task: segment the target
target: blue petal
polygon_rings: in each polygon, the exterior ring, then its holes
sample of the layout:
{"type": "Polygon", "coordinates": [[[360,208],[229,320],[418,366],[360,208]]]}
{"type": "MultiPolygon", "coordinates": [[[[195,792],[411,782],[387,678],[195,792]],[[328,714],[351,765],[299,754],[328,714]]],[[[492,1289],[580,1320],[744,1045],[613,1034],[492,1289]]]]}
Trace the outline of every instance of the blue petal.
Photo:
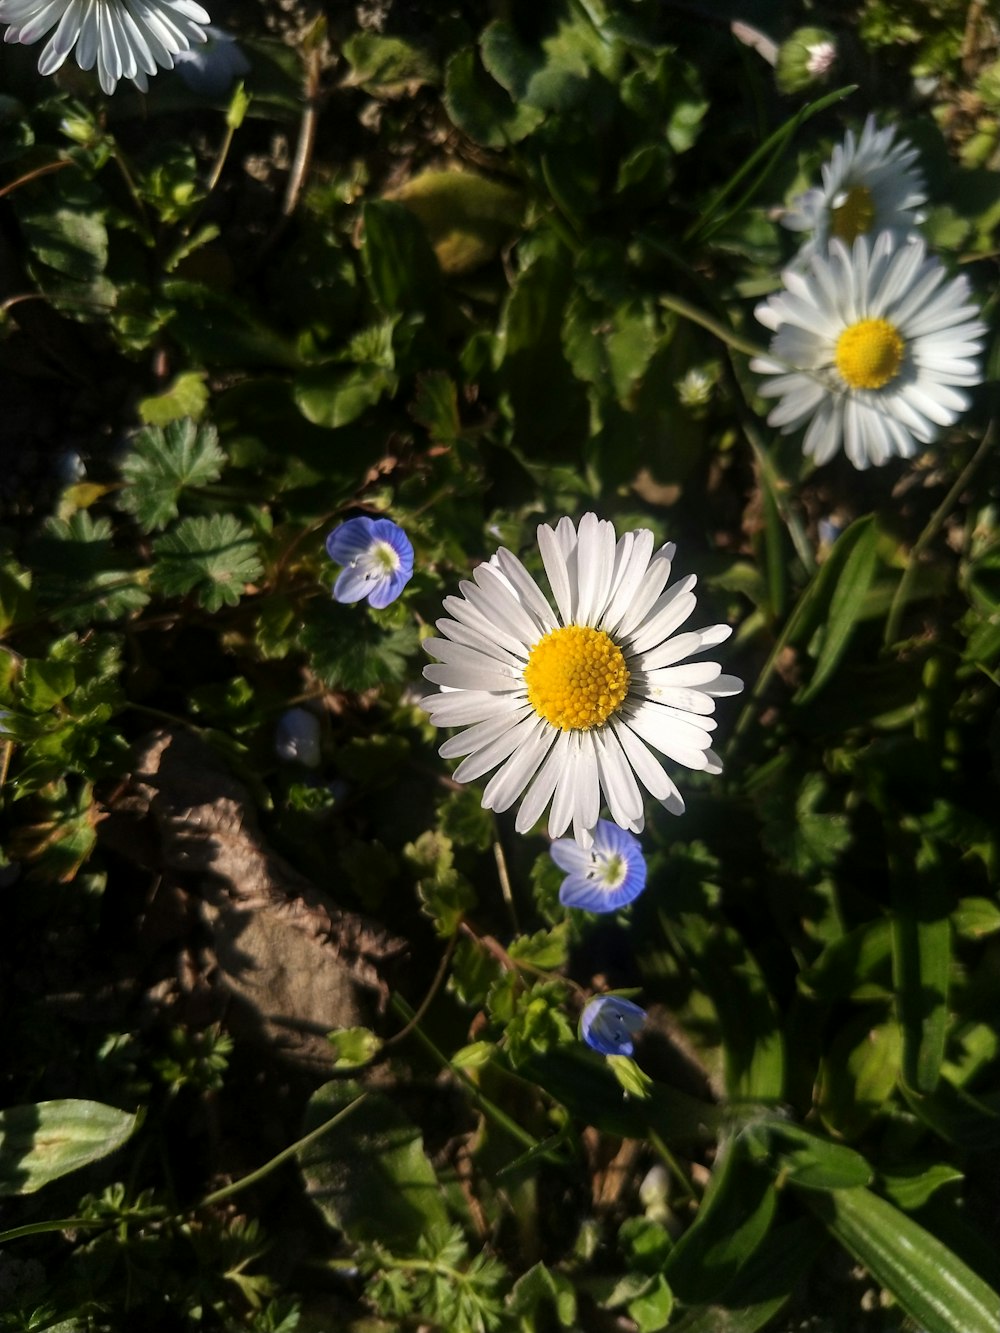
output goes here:
{"type": "Polygon", "coordinates": [[[565,906],[600,914],[612,912],[630,903],[641,893],[644,886],[644,874],[637,888],[632,881],[634,877],[630,875],[620,886],[614,889],[605,888],[598,879],[590,879],[583,875],[574,874],[567,877],[560,888],[559,901],[565,906]]]}
{"type": "Polygon", "coordinates": [[[326,539],[326,550],[331,559],[340,564],[347,565],[350,561],[363,555],[372,545],[375,521],[369,517],[363,516],[348,520],[333,530],[326,539]]]}
{"type": "Polygon", "coordinates": [[[378,580],[370,584],[369,604],[376,609],[383,609],[397,599],[412,574],[404,574],[401,569],[378,580]]]}
{"type": "Polygon", "coordinates": [[[404,530],[391,520],[383,518],[374,521],[372,527],[372,539],[384,541],[392,547],[399,557],[400,565],[397,574],[403,576],[403,583],[407,582],[412,575],[413,569],[414,554],[412,545],[404,530]]]}
{"type": "Polygon", "coordinates": [[[647,1016],[641,1007],[626,999],[616,996],[599,996],[589,1002],[581,1017],[581,1034],[586,1044],[602,1055],[632,1055],[634,1050],[634,1038],[643,1027],[647,1016]]]}
{"type": "Polygon", "coordinates": [[[333,598],[340,603],[350,604],[361,600],[368,596],[373,590],[377,586],[375,582],[366,576],[365,572],[349,566],[342,570],[335,583],[333,591],[333,598]]]}
{"type": "Polygon", "coordinates": [[[569,872],[560,889],[560,902],[566,906],[598,913],[609,913],[628,904],[641,894],[646,884],[647,871],[639,840],[632,834],[609,821],[600,820],[595,828],[593,852],[580,848],[573,838],[555,840],[550,849],[551,858],[560,868],[569,872]],[[625,866],[625,876],[621,883],[613,888],[607,887],[601,873],[602,866],[613,857],[619,857],[625,866]]]}

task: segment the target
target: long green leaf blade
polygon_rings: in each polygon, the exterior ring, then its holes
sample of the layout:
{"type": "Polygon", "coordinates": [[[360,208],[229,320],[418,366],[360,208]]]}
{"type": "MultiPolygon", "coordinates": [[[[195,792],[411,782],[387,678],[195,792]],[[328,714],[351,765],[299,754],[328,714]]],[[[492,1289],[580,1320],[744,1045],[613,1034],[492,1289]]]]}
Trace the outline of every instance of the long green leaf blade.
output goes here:
{"type": "Polygon", "coordinates": [[[926,1333],[995,1333],[1000,1325],[1000,1296],[943,1243],[890,1203],[865,1189],[851,1189],[827,1194],[802,1192],[802,1196],[824,1222],[830,1232],[875,1278],[926,1333]]]}

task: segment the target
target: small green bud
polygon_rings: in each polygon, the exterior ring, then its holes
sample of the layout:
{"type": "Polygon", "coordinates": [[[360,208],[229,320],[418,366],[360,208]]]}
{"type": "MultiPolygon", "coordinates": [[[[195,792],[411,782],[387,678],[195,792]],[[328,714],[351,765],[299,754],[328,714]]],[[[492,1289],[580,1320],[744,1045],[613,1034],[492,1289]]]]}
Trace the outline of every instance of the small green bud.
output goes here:
{"type": "Polygon", "coordinates": [[[833,34],[823,29],[811,27],[796,30],[792,35],[779,49],[775,70],[777,85],[782,93],[797,93],[826,80],[837,58],[837,44],[833,34]]]}

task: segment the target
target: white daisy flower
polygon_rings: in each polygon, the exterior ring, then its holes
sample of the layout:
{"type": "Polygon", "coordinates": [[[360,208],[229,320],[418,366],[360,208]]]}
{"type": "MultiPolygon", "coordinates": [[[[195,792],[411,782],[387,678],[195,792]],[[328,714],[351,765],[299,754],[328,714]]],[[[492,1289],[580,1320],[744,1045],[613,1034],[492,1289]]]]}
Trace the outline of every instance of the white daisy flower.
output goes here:
{"type": "Polygon", "coordinates": [[[878,130],[873,116],[868,115],[859,139],[848,129],[843,144],[834,147],[830,162],[822,166],[822,188],[813,188],[796,197],[781,221],[789,229],[814,233],[799,255],[800,261],[816,250],[824,254],[831,239],[838,239],[850,246],[859,235],[875,235],[885,230],[910,235],[924,216],[918,207],[927,200],[922,173],[915,166],[919,153],[906,139],[896,140],[894,126],[878,130]]]}
{"type": "Polygon", "coordinates": [[[965,276],[948,280],[944,266],[926,254],[924,243],[916,238],[900,244],[891,233],[881,233],[873,245],[862,235],[850,249],[835,239],[828,255],[813,254],[804,271],[788,270],[783,275],[785,290],[757,306],[756,317],[774,332],[768,356],[750,361],[751,369],[775,377],[760,386],[762,395],[781,399],[767,420],[786,434],[809,421],[802,447],[822,465],[842,447],[858,469],[885,463],[891,456],[912,457],[918,444],[932,442],[970,403],[965,388],[981,382],[978,356],[987,327],[979,318],[965,276]]]}
{"type": "Polygon", "coordinates": [[[203,42],[210,15],[194,0],[0,0],[0,22],[10,25],[3,36],[6,43],[33,44],[55,27],[39,58],[38,71],[45,76],[56,72],[75,48],[76,61],[83,71],[96,67],[102,89],[110,96],[121,78],[128,78],[144,93],[148,88],[147,75],[155,74],[158,67],[173,69],[175,55],[189,49],[192,42],[203,42]]]}
{"type": "Polygon", "coordinates": [[[422,700],[435,725],[467,728],[441,746],[442,757],[467,756],[455,771],[457,781],[471,781],[496,768],[481,801],[486,809],[506,811],[523,795],[515,824],[519,833],[530,830],[550,805],[548,832],[556,838],[572,823],[576,841],[592,847],[603,795],[615,824],[637,834],[645,823],[640,783],[673,814],[684,811],[683,799],[653,751],[689,768],[718,774],[722,766],[710,746],[715,698],[740,692],[742,681],[722,674],[718,662],[684,661],[728,639],[732,628],[722,625],[676,634],[695,609],[694,575],[667,586],[675,548],[670,542],[654,553],[654,534],[642,528],[616,539],[614,525],[588,512],[576,527],[568,517],[537,530],[541,557],[557,610],[518,558],[503,547],[443,604],[450,617],[436,622],[443,637],[424,644],[437,660],[423,671],[442,691],[422,700]]]}

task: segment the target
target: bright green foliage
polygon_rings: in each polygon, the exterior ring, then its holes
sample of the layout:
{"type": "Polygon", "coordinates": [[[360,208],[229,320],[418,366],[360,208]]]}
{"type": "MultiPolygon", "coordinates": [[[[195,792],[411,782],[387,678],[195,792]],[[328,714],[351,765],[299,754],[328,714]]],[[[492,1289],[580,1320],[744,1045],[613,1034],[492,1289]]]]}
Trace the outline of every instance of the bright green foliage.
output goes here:
{"type": "Polygon", "coordinates": [[[1000,824],[1000,550],[993,412],[1000,173],[995,16],[962,0],[848,0],[827,6],[664,5],[661,0],[291,6],[265,0],[227,15],[251,68],[211,96],[167,71],[107,99],[70,56],[55,78],[37,74],[38,49],[3,46],[0,145],[5,290],[0,317],[4,466],[0,482],[0,951],[7,1116],[23,1125],[55,1099],[96,1108],[93,1133],[14,1139],[39,1194],[8,1197],[0,1243],[0,1332],[117,1333],[117,1329],[491,1333],[617,1328],[634,1333],[997,1332],[1000,1246],[993,1187],[1000,1148],[1000,824]],[[747,683],[711,720],[724,774],[691,772],[666,756],[687,808],[676,816],[645,800],[645,893],[604,917],[563,907],[546,832],[516,833],[513,811],[482,808],[486,772],[460,785],[421,704],[426,640],[453,596],[502,543],[542,579],[535,527],[589,511],[678,546],[673,578],[696,575],[698,606],[683,630],[731,624],[732,639],[705,654],[747,683]],[[771,425],[750,359],[767,334],[753,312],[798,252],[786,211],[868,113],[915,144],[926,184],[926,244],[968,282],[990,331],[968,409],[915,457],[857,473],[842,456],[819,468],[771,425]],[[327,534],[359,514],[392,518],[414,544],[414,577],[389,608],[336,602],[327,534]],[[597,993],[632,995],[649,1015],[631,1058],[599,1056],[579,1039],[582,1008],[597,993]],[[288,710],[319,727],[318,764],[296,762],[288,710]],[[819,21],[839,47],[833,75],[807,69],[819,21]],[[770,63],[793,33],[795,71],[770,63]]]}
{"type": "Polygon", "coordinates": [[[154,541],[154,551],[157,557],[151,580],[153,587],[165,596],[180,596],[196,590],[198,604],[208,611],[217,611],[223,606],[236,606],[245,590],[245,584],[259,577],[263,571],[258,545],[252,533],[232,513],[207,517],[190,517],[182,519],[169,531],[154,541]]]}
{"type": "Polygon", "coordinates": [[[155,423],[136,433],[131,443],[130,452],[122,462],[121,471],[126,484],[118,496],[119,507],[135,515],[144,532],[160,531],[178,516],[178,500],[185,489],[206,486],[218,480],[225,462],[225,456],[218,445],[216,429],[209,425],[198,427],[189,416],[181,420],[171,421],[162,430],[155,423]]]}
{"type": "Polygon", "coordinates": [[[139,1117],[102,1104],[82,1100],[65,1099],[9,1108],[0,1112],[0,1194],[7,1195],[32,1193],[54,1180],[102,1158],[120,1148],[138,1127],[139,1117]]]}

